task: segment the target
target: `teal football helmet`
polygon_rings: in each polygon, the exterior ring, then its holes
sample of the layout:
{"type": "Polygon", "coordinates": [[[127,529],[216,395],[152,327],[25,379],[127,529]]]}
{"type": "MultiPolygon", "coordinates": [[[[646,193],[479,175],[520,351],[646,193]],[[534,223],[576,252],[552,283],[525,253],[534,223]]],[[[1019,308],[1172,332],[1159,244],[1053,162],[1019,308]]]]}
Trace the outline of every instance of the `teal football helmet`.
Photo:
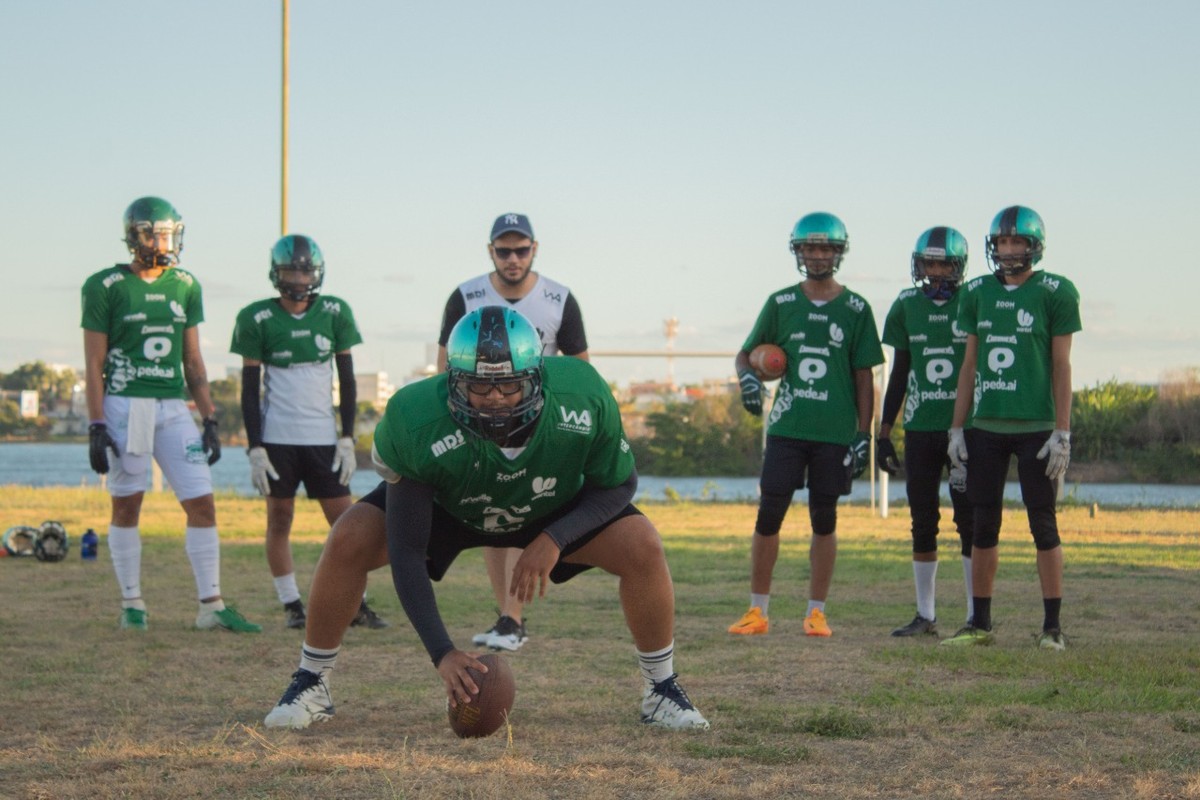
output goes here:
{"type": "Polygon", "coordinates": [[[280,238],[271,249],[271,263],[269,276],[273,286],[283,295],[296,302],[300,302],[314,298],[319,292],[325,273],[325,264],[322,252],[314,240],[305,235],[291,234],[280,238]],[[298,271],[309,274],[310,278],[308,282],[285,281],[281,273],[288,270],[298,271]]]}
{"type": "Polygon", "coordinates": [[[503,445],[516,442],[538,420],[544,404],[542,388],[542,343],[536,328],[524,317],[513,309],[497,306],[485,306],[466,314],[452,329],[446,344],[448,373],[449,408],[456,421],[481,438],[503,445]],[[520,399],[514,406],[472,405],[471,396],[486,398],[496,392],[505,397],[520,393],[520,399]]]}
{"type": "Polygon", "coordinates": [[[135,261],[148,266],[169,267],[176,265],[183,247],[183,237],[184,227],[181,216],[169,202],[159,197],[148,196],[139,198],[129,205],[124,214],[124,240],[135,261]],[[170,233],[170,250],[166,253],[159,253],[155,244],[156,236],[164,232],[170,233]]]}
{"type": "Polygon", "coordinates": [[[1007,207],[997,214],[993,220],[986,241],[987,258],[996,273],[1003,275],[1017,275],[1029,270],[1043,258],[1045,244],[1045,228],[1041,217],[1032,209],[1020,205],[1007,207]],[[1025,238],[1027,242],[1026,252],[1022,255],[999,257],[996,252],[996,239],[1002,236],[1019,236],[1025,238]]]}
{"type": "Polygon", "coordinates": [[[798,269],[804,277],[816,280],[830,279],[839,268],[843,257],[849,250],[848,234],[842,221],[835,215],[823,212],[816,212],[805,215],[793,227],[789,246],[796,259],[798,269]],[[801,246],[805,244],[834,245],[836,252],[832,259],[805,259],[801,246]]]}
{"type": "Polygon", "coordinates": [[[968,258],[968,244],[966,238],[956,229],[944,226],[927,229],[918,239],[912,254],[911,264],[913,281],[930,299],[941,300],[949,299],[955,292],[965,276],[968,258]],[[949,265],[952,271],[947,277],[930,276],[926,268],[931,262],[949,265]]]}

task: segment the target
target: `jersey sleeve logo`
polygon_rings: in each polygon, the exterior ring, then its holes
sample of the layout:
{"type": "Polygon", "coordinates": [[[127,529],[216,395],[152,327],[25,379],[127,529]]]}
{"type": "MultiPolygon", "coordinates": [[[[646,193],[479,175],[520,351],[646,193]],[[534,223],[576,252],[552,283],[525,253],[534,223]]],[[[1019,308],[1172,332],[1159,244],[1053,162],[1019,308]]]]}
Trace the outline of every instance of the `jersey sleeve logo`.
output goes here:
{"type": "Polygon", "coordinates": [[[592,429],[592,419],[589,410],[585,409],[581,411],[560,406],[560,412],[561,420],[556,427],[560,430],[584,434],[590,434],[592,429]]]}
{"type": "Polygon", "coordinates": [[[862,298],[855,295],[850,295],[847,300],[847,305],[856,312],[860,313],[864,311],[865,307],[865,302],[862,298]]]}
{"type": "Polygon", "coordinates": [[[340,314],[342,307],[340,302],[325,300],[322,303],[322,308],[324,312],[331,314],[340,314]]]}
{"type": "Polygon", "coordinates": [[[431,451],[434,457],[437,458],[452,450],[462,446],[466,444],[466,439],[460,428],[452,434],[450,434],[435,442],[431,446],[431,451]]]}

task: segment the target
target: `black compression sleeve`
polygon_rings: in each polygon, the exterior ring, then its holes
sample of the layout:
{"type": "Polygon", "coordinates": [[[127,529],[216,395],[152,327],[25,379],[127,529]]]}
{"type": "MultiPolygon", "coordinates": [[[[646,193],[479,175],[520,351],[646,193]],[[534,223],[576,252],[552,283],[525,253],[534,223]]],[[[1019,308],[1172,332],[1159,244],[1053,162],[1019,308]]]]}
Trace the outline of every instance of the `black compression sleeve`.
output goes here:
{"type": "Polygon", "coordinates": [[[403,608],[435,665],[454,647],[438,611],[432,584],[426,568],[426,553],[431,532],[433,505],[433,488],[427,484],[409,479],[403,479],[395,483],[389,483],[386,490],[386,525],[388,550],[394,586],[403,608]]]}
{"type": "Polygon", "coordinates": [[[907,350],[895,349],[894,362],[882,406],[881,419],[881,424],[893,425],[903,402],[906,390],[908,373],[911,366],[911,353],[907,350]]]}
{"type": "Polygon", "coordinates": [[[242,372],[241,407],[244,427],[246,431],[249,449],[262,446],[262,423],[260,403],[260,386],[261,366],[244,366],[242,372]]]}
{"type": "Polygon", "coordinates": [[[357,408],[357,390],[354,372],[352,355],[347,352],[335,354],[335,361],[337,368],[339,383],[339,394],[340,398],[339,413],[342,427],[343,437],[354,438],[354,427],[357,408]]]}
{"type": "Polygon", "coordinates": [[[585,352],[588,346],[580,307],[573,293],[568,295],[564,303],[564,309],[560,328],[557,334],[557,344],[560,353],[564,355],[575,355],[585,352]]]}
{"type": "Polygon", "coordinates": [[[454,326],[466,313],[466,304],[461,292],[456,290],[448,298],[444,311],[438,343],[443,347],[447,344],[450,333],[454,326]]]}
{"type": "Polygon", "coordinates": [[[615,487],[604,489],[585,486],[580,493],[580,499],[575,508],[561,518],[547,526],[545,531],[555,542],[561,550],[588,532],[594,530],[610,520],[631,502],[636,492],[637,482],[637,474],[635,468],[625,482],[615,487]]]}

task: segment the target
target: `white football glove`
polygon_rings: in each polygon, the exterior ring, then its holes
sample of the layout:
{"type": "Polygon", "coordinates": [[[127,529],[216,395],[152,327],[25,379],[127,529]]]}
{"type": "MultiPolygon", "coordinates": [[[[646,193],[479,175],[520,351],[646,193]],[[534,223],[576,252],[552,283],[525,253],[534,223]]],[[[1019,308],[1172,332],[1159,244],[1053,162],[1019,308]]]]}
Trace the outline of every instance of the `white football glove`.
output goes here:
{"type": "Polygon", "coordinates": [[[344,486],[348,486],[357,467],[356,460],[354,439],[350,437],[343,437],[338,439],[336,446],[336,455],[331,467],[332,471],[339,472],[339,482],[344,486]]]}
{"type": "Polygon", "coordinates": [[[947,452],[953,467],[958,468],[964,468],[968,457],[967,449],[965,443],[963,428],[959,427],[951,427],[948,432],[949,436],[947,452]]]}
{"type": "Polygon", "coordinates": [[[949,473],[949,485],[952,490],[961,493],[966,491],[967,470],[965,466],[952,466],[949,473]]]}
{"type": "Polygon", "coordinates": [[[251,483],[262,495],[267,496],[270,492],[268,477],[279,480],[279,475],[271,463],[267,452],[263,446],[251,448],[248,452],[251,470],[251,483]]]}
{"type": "Polygon", "coordinates": [[[1070,431],[1055,429],[1037,454],[1037,459],[1047,459],[1047,465],[1045,473],[1051,480],[1056,480],[1065,474],[1070,462],[1070,431]]]}

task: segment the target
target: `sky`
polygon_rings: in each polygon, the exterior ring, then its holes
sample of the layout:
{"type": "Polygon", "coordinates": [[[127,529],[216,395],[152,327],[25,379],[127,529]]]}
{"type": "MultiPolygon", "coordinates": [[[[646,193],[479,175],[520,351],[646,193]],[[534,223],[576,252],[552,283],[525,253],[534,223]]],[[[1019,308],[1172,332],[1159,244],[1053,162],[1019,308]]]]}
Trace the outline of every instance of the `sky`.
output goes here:
{"type": "MultiPolygon", "coordinates": [[[[787,244],[793,223],[810,211],[832,211],[845,222],[852,242],[838,279],[868,299],[880,326],[898,292],[910,285],[910,254],[920,232],[937,224],[957,227],[971,243],[968,276],[987,271],[982,242],[995,212],[1016,202],[1036,209],[1047,223],[1045,269],[1070,277],[1082,295],[1083,330],[1074,339],[1073,377],[1076,388],[1114,379],[1149,382],[1200,362],[1195,226],[1200,210],[1198,2],[769,2],[411,2],[292,0],[288,231],[315,237],[328,260],[324,291],[350,302],[366,341],[354,350],[356,371],[387,371],[394,382],[426,363],[448,294],[462,281],[491,269],[485,249],[492,219],[509,210],[530,214],[541,249],[535,268],[570,287],[581,303],[591,350],[663,350],[665,318],[679,318],[678,351],[739,350],[768,294],[799,280],[787,244]]],[[[83,367],[78,290],[88,275],[126,258],[120,217],[134,197],[158,194],[175,204],[187,224],[182,262],[204,286],[203,350],[211,379],[241,364],[227,349],[238,309],[273,292],[268,278],[269,248],[280,235],[281,2],[271,0],[106,0],[0,0],[0,232],[5,261],[0,299],[0,372],[35,359],[83,367]]],[[[594,358],[603,375],[620,383],[665,377],[663,359],[594,358]]],[[[731,375],[731,358],[676,360],[677,381],[731,375]]]]}

